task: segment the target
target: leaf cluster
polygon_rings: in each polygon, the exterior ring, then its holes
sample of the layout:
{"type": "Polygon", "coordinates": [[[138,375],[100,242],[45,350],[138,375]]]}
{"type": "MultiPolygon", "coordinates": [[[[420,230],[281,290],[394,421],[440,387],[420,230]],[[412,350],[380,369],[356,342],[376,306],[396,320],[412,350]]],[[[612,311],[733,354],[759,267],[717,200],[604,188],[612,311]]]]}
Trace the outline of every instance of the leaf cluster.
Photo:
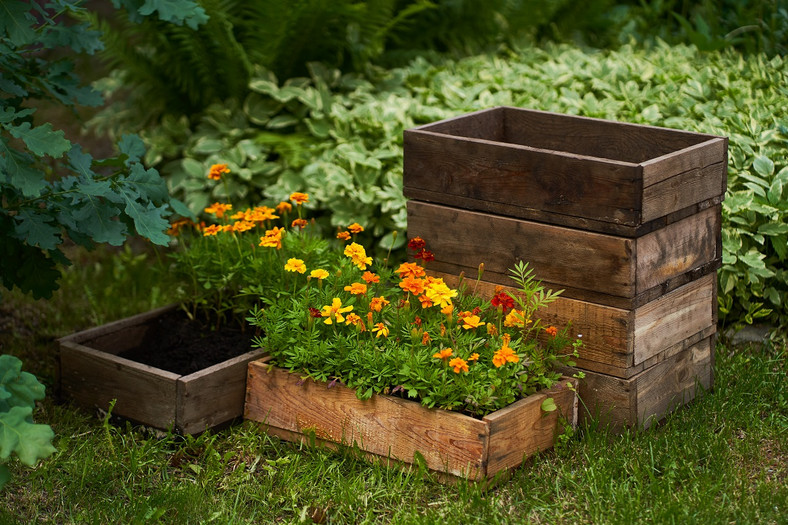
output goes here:
{"type": "Polygon", "coordinates": [[[31,373],[21,371],[22,363],[18,358],[3,354],[0,358],[0,490],[10,479],[10,473],[5,463],[13,453],[24,465],[33,466],[40,460],[47,457],[56,451],[51,442],[55,434],[48,425],[34,423],[32,417],[35,402],[44,398],[44,387],[31,373]]]}

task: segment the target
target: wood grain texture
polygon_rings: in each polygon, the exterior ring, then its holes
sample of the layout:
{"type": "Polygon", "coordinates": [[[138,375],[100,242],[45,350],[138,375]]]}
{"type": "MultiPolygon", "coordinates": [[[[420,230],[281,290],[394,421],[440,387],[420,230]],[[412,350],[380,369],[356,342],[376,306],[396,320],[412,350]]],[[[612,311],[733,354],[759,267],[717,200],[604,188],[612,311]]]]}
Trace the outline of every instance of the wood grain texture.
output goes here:
{"type": "Polygon", "coordinates": [[[644,188],[642,221],[646,223],[667,215],[677,210],[683,209],[698,202],[704,202],[724,194],[724,185],[723,180],[727,178],[727,165],[725,161],[684,172],[654,185],[644,188]]]}
{"type": "MultiPolygon", "coordinates": [[[[388,396],[376,395],[368,400],[358,400],[354,391],[341,385],[330,387],[254,360],[249,365],[245,417],[263,424],[268,431],[286,439],[309,442],[313,436],[316,440],[357,446],[367,453],[400,462],[412,463],[417,451],[423,458],[429,469],[475,480],[494,476],[497,471],[491,470],[488,459],[491,442],[495,437],[489,420],[479,420],[454,412],[426,408],[415,402],[388,396]]],[[[557,428],[555,416],[544,422],[531,422],[523,420],[534,415],[533,401],[523,400],[508,407],[503,414],[495,413],[488,415],[504,443],[495,449],[494,464],[498,470],[512,466],[513,454],[518,456],[517,465],[527,455],[524,447],[551,446],[557,428]],[[539,437],[526,435],[526,431],[543,433],[539,437]],[[519,433],[519,439],[515,439],[515,431],[519,433]]],[[[554,389],[561,402],[570,390],[563,383],[554,389]]],[[[559,406],[571,415],[575,401],[572,397],[569,407],[559,406]]],[[[539,406],[544,398],[538,397],[539,406]]]]}
{"type": "MultiPolygon", "coordinates": [[[[688,144],[683,147],[677,148],[663,155],[642,161],[644,189],[650,187],[679,174],[698,170],[721,163],[725,164],[727,159],[728,143],[728,138],[724,137],[700,134],[694,135],[699,140],[694,144],[688,144]]],[[[722,193],[724,193],[724,188],[720,186],[722,193]]]]}

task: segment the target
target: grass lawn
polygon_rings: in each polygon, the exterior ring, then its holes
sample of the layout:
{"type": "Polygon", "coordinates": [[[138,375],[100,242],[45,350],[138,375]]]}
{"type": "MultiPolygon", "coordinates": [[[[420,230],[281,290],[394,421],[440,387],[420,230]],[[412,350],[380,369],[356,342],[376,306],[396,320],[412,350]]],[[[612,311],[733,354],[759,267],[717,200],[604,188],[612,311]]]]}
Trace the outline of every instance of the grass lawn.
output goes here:
{"type": "MultiPolygon", "coordinates": [[[[36,420],[53,426],[58,452],[32,470],[12,463],[13,478],[0,495],[0,523],[443,523],[788,523],[788,355],[785,348],[770,343],[738,347],[723,342],[717,346],[714,389],[650,429],[614,435],[594,424],[580,429],[557,449],[538,456],[492,489],[462,482],[446,487],[417,469],[389,469],[370,463],[348,448],[339,452],[298,447],[263,434],[250,422],[193,438],[154,432],[124,424],[112,424],[89,412],[49,396],[36,411],[36,420]]],[[[0,308],[0,352],[15,355],[53,391],[55,382],[56,337],[164,304],[174,296],[175,288],[151,270],[150,256],[105,250],[92,254],[72,253],[75,262],[53,300],[36,302],[17,293],[4,292],[0,308]]]]}

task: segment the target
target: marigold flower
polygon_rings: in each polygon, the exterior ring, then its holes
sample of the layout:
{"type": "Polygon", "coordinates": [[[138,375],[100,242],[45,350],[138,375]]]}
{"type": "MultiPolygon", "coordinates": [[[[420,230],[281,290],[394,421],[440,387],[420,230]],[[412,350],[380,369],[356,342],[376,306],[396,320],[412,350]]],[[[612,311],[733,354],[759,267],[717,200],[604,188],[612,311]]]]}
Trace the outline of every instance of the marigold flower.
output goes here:
{"type": "Polygon", "coordinates": [[[364,327],[364,323],[361,317],[354,313],[349,313],[345,319],[345,324],[350,325],[354,325],[363,329],[364,327]]]}
{"type": "Polygon", "coordinates": [[[167,234],[173,236],[178,236],[183,229],[188,226],[196,226],[194,222],[187,218],[182,218],[171,223],[169,229],[167,230],[167,234]]]}
{"type": "Polygon", "coordinates": [[[203,212],[214,215],[218,218],[223,218],[225,213],[232,209],[232,204],[225,204],[217,202],[210,206],[206,207],[203,212]]]}
{"type": "Polygon", "coordinates": [[[265,206],[259,206],[249,211],[246,218],[251,221],[258,222],[263,222],[269,220],[274,220],[280,217],[274,214],[275,209],[265,206]]]}
{"type": "Polygon", "coordinates": [[[255,223],[249,221],[243,220],[235,222],[232,226],[233,231],[240,232],[244,232],[249,230],[255,227],[255,223]]]}
{"type": "Polygon", "coordinates": [[[332,305],[323,306],[321,313],[322,317],[326,317],[324,324],[332,324],[334,320],[338,323],[344,322],[344,317],[342,314],[353,310],[353,305],[342,307],[341,299],[337,298],[333,298],[332,305]]]}
{"type": "Polygon", "coordinates": [[[387,337],[389,334],[389,329],[381,322],[377,323],[376,323],[372,330],[373,333],[376,333],[376,337],[387,337]]]}
{"type": "Polygon", "coordinates": [[[314,318],[318,318],[322,317],[321,313],[318,309],[313,307],[309,307],[308,309],[310,316],[314,318]]]}
{"type": "Polygon", "coordinates": [[[336,238],[346,241],[351,239],[351,235],[350,232],[346,231],[341,231],[337,233],[336,238]]]}
{"type": "Polygon", "coordinates": [[[329,272],[323,269],[315,269],[310,272],[310,277],[315,278],[319,280],[323,280],[329,276],[329,272]]]}
{"type": "Polygon", "coordinates": [[[458,374],[461,372],[468,372],[469,370],[467,363],[463,358],[456,357],[449,361],[449,366],[453,368],[454,373],[458,374]]]}
{"type": "Polygon", "coordinates": [[[221,226],[221,231],[224,232],[228,232],[233,231],[234,227],[230,224],[226,224],[221,226]]]}
{"type": "Polygon", "coordinates": [[[480,317],[477,315],[470,315],[462,318],[463,326],[461,327],[467,330],[476,328],[481,327],[486,325],[486,323],[481,321],[480,317]]]}
{"type": "Polygon", "coordinates": [[[290,258],[285,265],[284,268],[287,271],[293,272],[297,272],[301,274],[305,273],[306,269],[307,269],[305,265],[303,260],[294,258],[290,258]]]}
{"type": "Polygon", "coordinates": [[[557,335],[557,328],[554,326],[550,326],[546,328],[545,327],[545,332],[549,335],[553,337],[556,337],[557,335]]]}
{"type": "Polygon", "coordinates": [[[296,219],[292,221],[291,226],[293,228],[297,227],[300,229],[302,229],[306,227],[308,223],[305,219],[296,219]]]}
{"type": "Polygon", "coordinates": [[[351,233],[356,234],[360,233],[364,231],[364,229],[361,225],[357,223],[350,224],[347,228],[351,233]]]}
{"type": "Polygon", "coordinates": [[[210,168],[208,175],[208,178],[212,180],[220,180],[222,175],[226,173],[230,173],[230,169],[227,166],[227,164],[213,164],[210,168]]]}
{"type": "Polygon", "coordinates": [[[221,232],[221,226],[217,225],[210,225],[205,228],[204,227],[203,234],[205,236],[212,236],[217,235],[220,230],[221,232]]]}
{"type": "Polygon", "coordinates": [[[295,192],[290,195],[289,199],[294,202],[298,205],[301,205],[308,202],[309,198],[308,194],[299,192],[295,192]]]}
{"type": "Polygon", "coordinates": [[[431,299],[426,295],[420,295],[418,298],[423,309],[424,308],[429,308],[433,306],[433,303],[431,299]]]}
{"type": "Polygon", "coordinates": [[[504,365],[508,362],[519,362],[519,357],[509,345],[510,339],[510,334],[504,334],[502,347],[496,351],[493,357],[493,365],[497,368],[504,365]]]}
{"type": "Polygon", "coordinates": [[[453,304],[449,304],[441,308],[441,312],[443,315],[450,316],[453,312],[454,308],[453,304]]]}
{"type": "Polygon", "coordinates": [[[477,361],[479,358],[480,357],[478,353],[473,353],[469,356],[468,360],[469,362],[472,361],[477,361]]]}
{"type": "Polygon", "coordinates": [[[441,323],[440,328],[440,336],[443,337],[446,335],[447,330],[444,324],[441,323]]]}
{"type": "Polygon", "coordinates": [[[453,352],[452,348],[444,348],[437,352],[433,355],[433,358],[442,359],[447,359],[451,356],[453,352]]]}
{"type": "Polygon", "coordinates": [[[423,249],[414,254],[414,258],[423,260],[425,263],[433,261],[435,257],[434,253],[429,251],[425,249],[423,249]]]}
{"type": "Polygon", "coordinates": [[[383,297],[373,297],[370,302],[370,309],[376,312],[380,312],[383,306],[390,304],[390,301],[389,301],[383,297]]]}
{"type": "Polygon", "coordinates": [[[344,287],[344,290],[349,292],[353,295],[362,295],[367,293],[367,285],[360,283],[352,283],[352,284],[344,287]]]}
{"type": "Polygon", "coordinates": [[[259,246],[268,247],[272,247],[277,249],[281,249],[282,245],[281,238],[284,232],[284,228],[274,227],[274,228],[265,232],[265,236],[261,237],[260,240],[259,246]]]}
{"type": "Polygon", "coordinates": [[[423,293],[425,288],[425,280],[408,276],[399,283],[399,287],[406,291],[411,293],[417,296],[423,293]]]}
{"type": "Polygon", "coordinates": [[[425,332],[422,335],[422,342],[421,340],[422,345],[427,345],[430,343],[431,339],[429,333],[425,332]]]}
{"type": "Polygon", "coordinates": [[[396,271],[401,279],[408,277],[423,277],[426,273],[422,267],[415,263],[404,262],[400,265],[396,271]]]}
{"type": "Polygon", "coordinates": [[[280,214],[284,214],[289,212],[292,211],[292,206],[293,205],[288,202],[283,201],[276,205],[276,209],[280,214]]]}
{"type": "Polygon", "coordinates": [[[458,295],[458,292],[448,287],[442,280],[434,280],[429,284],[427,286],[425,292],[427,296],[434,304],[438,305],[442,308],[452,305],[452,299],[458,295]]]}
{"type": "Polygon", "coordinates": [[[525,319],[525,315],[523,311],[516,309],[512,309],[506,316],[504,320],[504,326],[509,327],[523,327],[528,324],[532,322],[530,319],[525,319]]]}
{"type": "Polygon", "coordinates": [[[379,283],[381,278],[377,275],[369,271],[365,271],[363,275],[362,274],[362,279],[369,284],[374,283],[379,283]]]}
{"type": "Polygon", "coordinates": [[[372,258],[367,256],[364,247],[355,242],[345,247],[344,254],[351,259],[354,264],[361,270],[366,270],[367,266],[372,263],[372,258]]]}
{"type": "Polygon", "coordinates": [[[508,293],[504,292],[500,292],[493,296],[490,302],[493,307],[501,307],[503,313],[505,314],[509,311],[513,309],[515,305],[515,301],[508,293]]]}
{"type": "Polygon", "coordinates": [[[408,243],[408,248],[415,251],[420,251],[426,246],[426,242],[422,238],[417,236],[411,239],[408,243]]]}

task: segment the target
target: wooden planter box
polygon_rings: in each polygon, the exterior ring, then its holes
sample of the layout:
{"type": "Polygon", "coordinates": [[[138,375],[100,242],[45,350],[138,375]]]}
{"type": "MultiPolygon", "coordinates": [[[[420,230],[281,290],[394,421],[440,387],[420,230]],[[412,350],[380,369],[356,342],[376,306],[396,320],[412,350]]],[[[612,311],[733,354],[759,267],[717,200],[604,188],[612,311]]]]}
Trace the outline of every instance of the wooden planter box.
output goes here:
{"type": "Polygon", "coordinates": [[[138,346],[143,341],[151,322],[164,313],[174,309],[172,305],[60,338],[60,391],[82,406],[107,410],[112,400],[117,400],[111,413],[155,428],[165,429],[172,427],[183,434],[195,434],[242,416],[248,363],[264,355],[263,350],[255,350],[189,375],[180,375],[122,358],[118,354],[138,346]]]}
{"type": "Polygon", "coordinates": [[[607,414],[614,425],[647,425],[696,395],[695,383],[710,388],[717,317],[716,271],[721,265],[721,206],[727,181],[727,138],[723,137],[506,107],[477,112],[405,131],[404,188],[408,201],[408,237],[422,236],[437,258],[427,268],[454,286],[460,273],[475,282],[480,263],[484,263],[483,281],[476,291],[491,296],[496,285],[513,286],[508,269],[525,260],[547,288],[565,290],[558,300],[539,313],[544,323],[565,326],[571,322],[573,331],[584,336],[577,367],[589,377],[580,387],[581,398],[594,413],[607,414]]]}
{"type": "Polygon", "coordinates": [[[489,479],[499,472],[517,466],[534,453],[551,448],[562,428],[558,418],[559,413],[571,424],[575,425],[577,414],[577,396],[567,384],[577,384],[575,379],[564,378],[552,388],[520,400],[479,420],[456,412],[426,408],[416,402],[390,396],[376,395],[368,400],[358,400],[354,391],[342,385],[328,386],[266,364],[262,359],[249,364],[245,418],[262,423],[267,432],[290,441],[309,442],[314,439],[322,443],[356,446],[376,458],[412,464],[418,452],[430,470],[473,480],[489,479]],[[551,396],[560,409],[548,414],[541,411],[541,403],[551,396]]]}

